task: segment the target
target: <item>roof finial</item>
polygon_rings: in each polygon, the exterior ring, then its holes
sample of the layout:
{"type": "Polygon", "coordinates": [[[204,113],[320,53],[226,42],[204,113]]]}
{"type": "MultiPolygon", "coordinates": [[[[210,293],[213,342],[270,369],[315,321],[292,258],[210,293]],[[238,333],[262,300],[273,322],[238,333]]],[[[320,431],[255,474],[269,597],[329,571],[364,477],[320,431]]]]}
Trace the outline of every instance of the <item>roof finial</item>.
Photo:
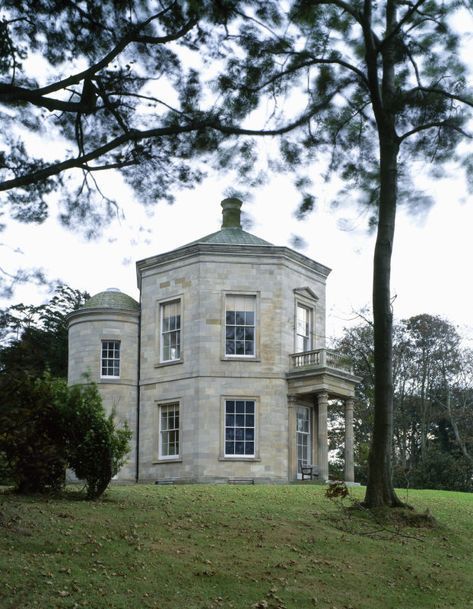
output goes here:
{"type": "Polygon", "coordinates": [[[221,202],[223,219],[222,220],[222,228],[237,228],[241,229],[240,214],[240,209],[242,205],[242,201],[234,197],[225,199],[221,202]]]}

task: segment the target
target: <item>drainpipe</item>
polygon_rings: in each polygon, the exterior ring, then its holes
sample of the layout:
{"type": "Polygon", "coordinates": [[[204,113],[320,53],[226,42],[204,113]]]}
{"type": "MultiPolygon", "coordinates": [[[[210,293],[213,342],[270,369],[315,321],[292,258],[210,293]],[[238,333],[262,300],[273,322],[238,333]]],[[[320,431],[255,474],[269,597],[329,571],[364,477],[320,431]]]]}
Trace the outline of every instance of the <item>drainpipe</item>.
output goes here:
{"type": "Polygon", "coordinates": [[[139,474],[140,458],[139,454],[140,434],[140,380],[141,358],[141,320],[142,316],[141,307],[142,302],[141,287],[141,282],[140,280],[139,311],[138,323],[137,360],[137,385],[136,408],[136,462],[135,460],[136,465],[135,482],[138,483],[139,479],[139,474]]]}

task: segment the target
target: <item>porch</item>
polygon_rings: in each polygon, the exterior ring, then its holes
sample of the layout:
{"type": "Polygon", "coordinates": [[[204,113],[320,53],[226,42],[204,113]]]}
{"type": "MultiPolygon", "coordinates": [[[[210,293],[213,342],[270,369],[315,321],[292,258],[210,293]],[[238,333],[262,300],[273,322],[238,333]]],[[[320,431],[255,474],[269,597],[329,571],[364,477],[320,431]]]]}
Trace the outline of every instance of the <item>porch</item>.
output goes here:
{"type": "Polygon", "coordinates": [[[296,479],[300,470],[300,464],[317,466],[319,474],[318,479],[324,481],[328,479],[328,436],[327,419],[328,409],[332,400],[341,400],[344,404],[345,437],[344,446],[344,476],[346,482],[354,482],[353,427],[353,411],[355,387],[361,379],[353,374],[352,364],[347,357],[335,351],[327,349],[318,349],[289,355],[289,370],[286,374],[288,385],[289,429],[290,436],[289,451],[289,479],[296,479]]]}

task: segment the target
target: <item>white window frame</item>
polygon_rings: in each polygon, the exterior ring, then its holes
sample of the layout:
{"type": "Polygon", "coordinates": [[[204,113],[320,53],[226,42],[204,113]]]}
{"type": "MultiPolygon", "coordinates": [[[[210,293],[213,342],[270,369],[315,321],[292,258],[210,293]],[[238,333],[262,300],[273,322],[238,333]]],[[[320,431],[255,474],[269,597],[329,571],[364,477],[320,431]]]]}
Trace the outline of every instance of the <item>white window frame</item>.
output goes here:
{"type": "MultiPolygon", "coordinates": [[[[157,404],[158,424],[158,457],[159,461],[175,461],[181,459],[181,432],[182,428],[181,423],[181,404],[179,400],[174,400],[172,401],[160,402],[157,404]],[[174,432],[177,433],[177,452],[173,454],[164,454],[163,449],[165,442],[163,442],[163,433],[169,434],[174,432]],[[174,413],[177,409],[178,417],[178,425],[174,427],[166,429],[163,429],[163,411],[173,409],[174,409],[174,413]]],[[[169,446],[169,442],[167,442],[167,446],[169,446]]]]}
{"type": "Polygon", "coordinates": [[[182,361],[182,319],[183,303],[181,297],[176,297],[159,303],[159,345],[160,357],[159,359],[160,363],[170,363],[182,361]],[[179,327],[172,330],[164,330],[164,316],[165,306],[176,304],[179,304],[179,327]],[[178,357],[172,357],[168,359],[164,359],[164,342],[165,344],[164,336],[174,332],[178,332],[179,342],[179,352],[178,357]]]}
{"type": "Polygon", "coordinates": [[[101,339],[100,364],[100,378],[107,379],[119,379],[121,370],[121,341],[114,339],[101,339]],[[115,362],[118,362],[118,375],[112,374],[104,373],[104,362],[106,370],[108,370],[110,366],[110,361],[112,370],[113,370],[115,362]],[[110,351],[110,346],[107,346],[107,356],[104,353],[105,344],[109,345],[113,342],[115,346],[111,348],[112,356],[108,355],[110,351]],[[115,348],[117,344],[119,348],[115,348]]]}
{"type": "Polygon", "coordinates": [[[302,480],[302,474],[299,466],[304,465],[308,466],[312,465],[313,451],[313,429],[312,431],[313,423],[313,409],[307,406],[301,406],[296,407],[296,447],[298,467],[297,470],[297,478],[302,480]],[[302,414],[302,410],[304,415],[303,419],[307,424],[307,430],[299,429],[298,425],[299,421],[299,414],[302,414]],[[301,450],[306,452],[306,459],[300,459],[299,450],[301,447],[301,450]]]}
{"type": "Polygon", "coordinates": [[[300,301],[296,300],[295,329],[295,353],[301,353],[313,350],[313,319],[314,313],[313,308],[304,303],[300,301]],[[305,311],[307,315],[307,329],[305,334],[299,334],[299,311],[300,309],[305,311]],[[304,341],[307,341],[307,348],[300,350],[298,344],[298,340],[300,336],[304,341]]]}
{"type": "Polygon", "coordinates": [[[225,459],[234,460],[255,460],[258,456],[258,404],[256,398],[240,397],[227,397],[223,398],[223,406],[222,410],[223,416],[223,422],[222,426],[223,436],[222,440],[223,444],[222,449],[222,454],[225,459]],[[232,442],[236,445],[237,442],[243,442],[244,447],[248,442],[253,444],[253,453],[243,453],[227,452],[227,442],[232,442]],[[227,439],[227,430],[232,430],[235,432],[240,429],[247,430],[253,429],[253,438],[236,439],[236,432],[232,439],[227,439]],[[242,421],[243,425],[237,425],[237,417],[243,417],[242,421]],[[253,413],[247,411],[247,407],[251,404],[253,413]],[[230,403],[232,403],[232,407],[233,412],[227,410],[227,403],[230,409],[230,403]],[[233,417],[233,424],[226,424],[230,422],[227,417],[233,417]],[[252,418],[253,425],[249,424],[248,418],[252,418]],[[243,403],[243,409],[238,403],[243,403]],[[237,410],[243,410],[238,413],[237,410]]]}
{"type": "MultiPolygon", "coordinates": [[[[223,322],[222,326],[223,330],[222,336],[223,346],[223,358],[232,360],[236,359],[251,360],[257,360],[259,349],[259,293],[255,292],[247,292],[229,291],[223,293],[223,322]],[[254,304],[252,313],[254,314],[253,324],[244,325],[228,324],[228,327],[234,327],[236,332],[237,327],[244,328],[253,328],[253,353],[249,354],[227,353],[227,302],[231,297],[252,299],[254,304]]],[[[247,339],[244,337],[240,342],[245,343],[247,339]]],[[[234,340],[236,345],[237,340],[236,337],[234,340]]]]}
{"type": "Polygon", "coordinates": [[[316,329],[316,308],[319,299],[310,288],[304,287],[306,288],[298,288],[294,289],[294,332],[293,336],[294,346],[294,353],[302,353],[298,350],[297,339],[298,335],[297,330],[297,322],[298,306],[307,309],[309,316],[309,352],[317,348],[316,344],[317,340],[316,329]]]}

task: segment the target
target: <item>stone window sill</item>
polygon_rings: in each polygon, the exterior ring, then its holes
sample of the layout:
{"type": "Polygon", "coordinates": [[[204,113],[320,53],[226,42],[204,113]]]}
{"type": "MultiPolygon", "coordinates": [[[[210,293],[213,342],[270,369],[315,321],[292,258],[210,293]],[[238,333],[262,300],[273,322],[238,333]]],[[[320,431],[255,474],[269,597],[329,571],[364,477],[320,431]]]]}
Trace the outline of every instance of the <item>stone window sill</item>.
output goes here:
{"type": "Polygon", "coordinates": [[[221,356],[221,361],[238,362],[261,362],[261,359],[258,357],[250,357],[228,356],[223,356],[222,358],[221,356]]]}
{"type": "Polygon", "coordinates": [[[178,360],[169,361],[165,362],[158,362],[153,366],[156,368],[171,366],[179,364],[183,364],[184,362],[183,358],[182,358],[178,360]]]}
{"type": "Polygon", "coordinates": [[[158,465],[165,464],[169,464],[182,463],[182,458],[179,458],[175,459],[157,459],[153,460],[153,464],[160,464],[158,465]]]}
{"type": "Polygon", "coordinates": [[[218,459],[219,461],[232,462],[260,462],[262,458],[256,457],[242,457],[240,456],[236,457],[232,457],[228,456],[230,457],[219,457],[218,459]]]}

